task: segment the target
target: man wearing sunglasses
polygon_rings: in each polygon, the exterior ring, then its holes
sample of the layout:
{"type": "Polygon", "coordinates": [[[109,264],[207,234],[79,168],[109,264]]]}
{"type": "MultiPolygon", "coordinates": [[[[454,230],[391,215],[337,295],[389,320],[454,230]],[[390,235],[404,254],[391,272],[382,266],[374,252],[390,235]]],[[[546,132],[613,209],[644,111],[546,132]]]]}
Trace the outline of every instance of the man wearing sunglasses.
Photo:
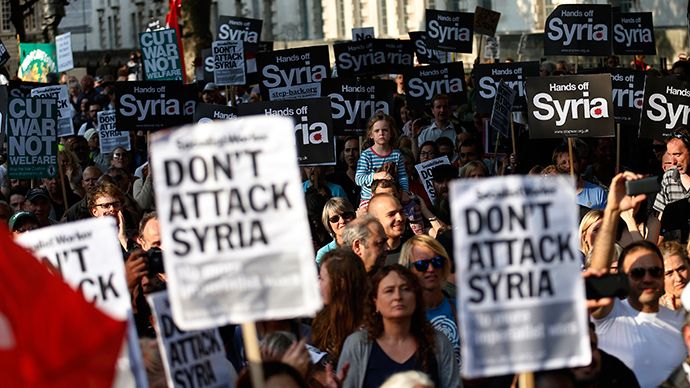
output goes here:
{"type": "Polygon", "coordinates": [[[689,198],[690,196],[690,138],[687,130],[683,129],[678,129],[673,132],[666,145],[667,153],[671,159],[672,167],[664,173],[661,183],[662,189],[656,196],[653,207],[657,212],[662,213],[667,205],[674,202],[689,198]]]}
{"type": "MultiPolygon", "coordinates": [[[[664,270],[663,257],[657,246],[650,242],[642,240],[634,242],[625,247],[618,260],[618,268],[625,276],[631,289],[625,300],[614,298],[612,303],[603,304],[591,311],[599,341],[599,347],[623,361],[635,374],[641,387],[657,387],[688,354],[683,344],[680,330],[683,323],[683,316],[659,305],[659,301],[664,289],[664,270]]],[[[645,199],[645,194],[632,197],[625,194],[625,181],[641,179],[641,175],[625,172],[615,176],[612,181],[602,223],[597,238],[592,256],[592,270],[604,273],[608,270],[615,240],[617,223],[621,212],[631,208],[645,199]]]]}

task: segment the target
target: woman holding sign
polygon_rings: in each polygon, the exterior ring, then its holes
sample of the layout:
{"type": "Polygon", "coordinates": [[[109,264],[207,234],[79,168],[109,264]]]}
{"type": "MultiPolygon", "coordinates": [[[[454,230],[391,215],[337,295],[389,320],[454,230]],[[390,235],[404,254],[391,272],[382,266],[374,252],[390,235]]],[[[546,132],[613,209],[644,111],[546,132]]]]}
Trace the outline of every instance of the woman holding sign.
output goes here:
{"type": "Polygon", "coordinates": [[[385,266],[373,275],[371,287],[365,306],[364,329],[349,336],[345,341],[338,364],[338,371],[347,363],[351,366],[342,387],[379,387],[391,374],[411,370],[417,370],[427,373],[439,388],[457,387],[459,383],[459,369],[454,356],[452,347],[445,335],[435,331],[426,319],[421,288],[416,276],[407,269],[399,265],[385,266]]]}

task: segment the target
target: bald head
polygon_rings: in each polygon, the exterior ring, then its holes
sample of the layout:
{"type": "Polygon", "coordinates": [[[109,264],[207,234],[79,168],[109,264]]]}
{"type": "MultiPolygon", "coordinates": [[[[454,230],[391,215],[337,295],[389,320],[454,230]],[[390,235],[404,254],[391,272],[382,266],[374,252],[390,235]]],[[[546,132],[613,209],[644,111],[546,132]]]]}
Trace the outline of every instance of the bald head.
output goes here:
{"type": "Polygon", "coordinates": [[[381,193],[374,196],[370,201],[368,207],[368,213],[379,221],[383,225],[385,233],[389,240],[394,239],[399,239],[402,235],[404,231],[404,219],[402,206],[396,197],[390,194],[381,193]]]}

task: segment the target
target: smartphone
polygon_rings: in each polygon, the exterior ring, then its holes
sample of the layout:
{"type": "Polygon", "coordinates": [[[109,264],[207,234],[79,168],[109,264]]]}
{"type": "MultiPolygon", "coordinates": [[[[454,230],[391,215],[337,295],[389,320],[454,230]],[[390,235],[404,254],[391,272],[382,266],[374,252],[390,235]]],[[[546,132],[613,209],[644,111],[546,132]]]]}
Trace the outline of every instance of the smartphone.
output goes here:
{"type": "Polygon", "coordinates": [[[658,177],[650,177],[632,181],[625,181],[626,189],[626,194],[629,195],[650,194],[657,193],[661,190],[661,186],[659,182],[658,177]]]}
{"type": "Polygon", "coordinates": [[[630,289],[627,277],[623,274],[616,273],[618,274],[607,274],[599,277],[591,276],[585,279],[586,295],[586,299],[599,299],[609,297],[625,298],[628,294],[630,289]]]}

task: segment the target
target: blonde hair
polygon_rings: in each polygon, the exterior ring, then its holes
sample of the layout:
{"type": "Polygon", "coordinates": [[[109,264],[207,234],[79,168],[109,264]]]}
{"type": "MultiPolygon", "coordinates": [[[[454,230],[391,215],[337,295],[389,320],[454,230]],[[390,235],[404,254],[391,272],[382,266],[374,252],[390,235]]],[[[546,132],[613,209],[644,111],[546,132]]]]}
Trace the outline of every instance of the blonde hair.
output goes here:
{"type": "Polygon", "coordinates": [[[401,372],[391,375],[379,388],[403,388],[416,387],[433,388],[434,384],[426,373],[412,370],[414,371],[401,372]]]}
{"type": "Polygon", "coordinates": [[[404,243],[402,247],[398,263],[399,264],[407,268],[411,268],[413,264],[416,260],[413,256],[412,249],[415,245],[421,246],[429,249],[437,255],[444,257],[443,275],[442,276],[444,280],[450,273],[451,266],[449,256],[444,247],[434,238],[428,235],[415,235],[404,243]]]}
{"type": "Polygon", "coordinates": [[[395,120],[390,116],[382,112],[378,112],[372,116],[368,122],[367,129],[366,138],[368,139],[372,137],[373,129],[373,125],[379,121],[385,121],[388,123],[391,135],[389,143],[392,147],[397,148],[399,134],[396,125],[395,120]]]}
{"type": "Polygon", "coordinates": [[[580,248],[587,257],[591,252],[594,246],[590,246],[586,241],[586,236],[587,232],[592,225],[603,218],[603,211],[599,210],[591,210],[585,214],[580,223],[579,228],[580,244],[580,248]]]}

